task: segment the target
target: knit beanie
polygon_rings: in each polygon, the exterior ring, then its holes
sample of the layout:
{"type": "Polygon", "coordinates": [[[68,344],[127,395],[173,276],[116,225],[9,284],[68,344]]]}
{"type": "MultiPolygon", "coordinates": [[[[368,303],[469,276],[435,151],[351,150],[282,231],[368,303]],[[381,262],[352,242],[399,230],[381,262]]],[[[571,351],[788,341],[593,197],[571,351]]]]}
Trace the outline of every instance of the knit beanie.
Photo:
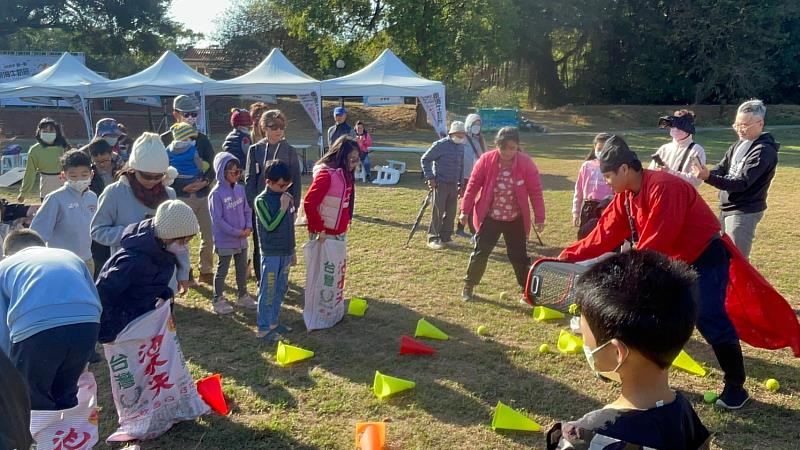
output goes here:
{"type": "Polygon", "coordinates": [[[233,108],[231,112],[230,122],[232,127],[237,127],[241,126],[248,127],[252,126],[253,122],[249,111],[244,109],[239,109],[233,108]]]}
{"type": "Polygon", "coordinates": [[[154,219],[154,225],[156,237],[163,240],[181,238],[194,235],[199,232],[199,225],[196,216],[190,207],[185,203],[179,200],[167,200],[160,204],[157,209],[154,219]]]}
{"type": "Polygon", "coordinates": [[[137,138],[133,145],[130,157],[128,161],[128,166],[138,171],[156,174],[165,173],[169,166],[169,159],[165,148],[159,135],[154,133],[146,132],[137,138]]]}
{"type": "Polygon", "coordinates": [[[197,129],[193,126],[185,122],[179,122],[172,125],[171,130],[173,137],[174,141],[185,141],[191,138],[197,138],[198,134],[197,129]]]}

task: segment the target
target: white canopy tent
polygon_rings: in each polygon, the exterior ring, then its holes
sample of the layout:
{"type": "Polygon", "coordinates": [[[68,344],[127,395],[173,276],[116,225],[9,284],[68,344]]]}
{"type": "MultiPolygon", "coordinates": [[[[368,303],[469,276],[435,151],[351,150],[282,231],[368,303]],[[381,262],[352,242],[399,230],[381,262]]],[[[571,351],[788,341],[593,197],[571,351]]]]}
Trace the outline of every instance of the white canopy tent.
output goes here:
{"type": "Polygon", "coordinates": [[[319,135],[320,148],[322,148],[322,130],[320,82],[299,70],[294,64],[290,62],[278,48],[273,48],[269,55],[257,66],[247,73],[232,79],[220,81],[205,87],[205,95],[246,95],[250,94],[263,95],[297,95],[315,125],[319,135]]]}
{"type": "Polygon", "coordinates": [[[92,85],[109,82],[107,78],[101,76],[84,66],[80,61],[66,51],[56,63],[44,70],[32,76],[6,83],[0,83],[0,98],[33,97],[47,97],[64,98],[80,113],[86,123],[87,133],[90,138],[93,134],[93,127],[85,100],[88,96],[92,85]]]}
{"type": "Polygon", "coordinates": [[[445,89],[443,83],[422,78],[413,71],[389,49],[386,49],[371,63],[360,70],[351,74],[338,78],[322,81],[322,95],[333,97],[358,96],[391,96],[418,97],[428,115],[430,121],[436,131],[442,136],[447,133],[445,121],[445,89]]]}

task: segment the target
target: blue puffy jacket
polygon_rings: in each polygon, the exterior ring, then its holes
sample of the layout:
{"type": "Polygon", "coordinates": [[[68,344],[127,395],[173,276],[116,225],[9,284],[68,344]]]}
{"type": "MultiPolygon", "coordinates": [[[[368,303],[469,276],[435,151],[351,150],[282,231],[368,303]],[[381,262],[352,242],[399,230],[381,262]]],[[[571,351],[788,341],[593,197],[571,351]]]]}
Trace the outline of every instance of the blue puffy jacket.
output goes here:
{"type": "Polygon", "coordinates": [[[156,238],[152,218],[127,226],[123,232],[120,250],[113,254],[103,267],[96,281],[97,288],[103,308],[99,338],[100,343],[113,342],[119,333],[132,321],[155,308],[157,298],[170,299],[174,295],[169,286],[177,260],[175,256],[166,250],[156,238]]]}

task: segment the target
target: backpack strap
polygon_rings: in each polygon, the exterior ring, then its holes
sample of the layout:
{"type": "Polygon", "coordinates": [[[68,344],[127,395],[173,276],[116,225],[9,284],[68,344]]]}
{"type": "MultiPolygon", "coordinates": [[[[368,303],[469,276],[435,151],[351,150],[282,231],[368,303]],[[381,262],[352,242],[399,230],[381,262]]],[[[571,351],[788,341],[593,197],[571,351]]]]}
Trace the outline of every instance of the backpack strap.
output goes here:
{"type": "Polygon", "coordinates": [[[678,171],[682,172],[691,152],[692,148],[695,146],[695,142],[692,142],[687,148],[685,151],[680,164],[678,167],[678,171]]]}
{"type": "Polygon", "coordinates": [[[635,250],[639,240],[639,236],[636,228],[635,221],[633,217],[632,212],[630,205],[630,197],[626,195],[625,203],[624,204],[628,219],[629,223],[629,226],[631,230],[631,244],[635,250]]]}

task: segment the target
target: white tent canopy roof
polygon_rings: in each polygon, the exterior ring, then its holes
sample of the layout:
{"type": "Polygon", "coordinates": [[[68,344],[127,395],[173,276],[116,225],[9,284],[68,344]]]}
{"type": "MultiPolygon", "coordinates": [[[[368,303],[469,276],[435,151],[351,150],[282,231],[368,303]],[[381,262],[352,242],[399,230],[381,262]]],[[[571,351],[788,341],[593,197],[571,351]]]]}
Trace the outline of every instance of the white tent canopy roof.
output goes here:
{"type": "Polygon", "coordinates": [[[444,87],[441,82],[426,79],[419,76],[407,66],[391,50],[386,49],[371,63],[360,70],[351,74],[322,82],[322,96],[401,96],[416,97],[430,95],[435,92],[444,93],[444,87]]]}
{"type": "Polygon", "coordinates": [[[65,52],[55,64],[32,76],[6,83],[0,83],[0,98],[17,97],[71,97],[77,95],[86,95],[89,91],[92,84],[109,82],[107,78],[101,76],[84,66],[80,61],[69,53],[65,52]]]}
{"type": "Polygon", "coordinates": [[[269,55],[257,66],[247,73],[235,78],[218,82],[205,88],[206,95],[240,95],[253,94],[288,95],[307,94],[311,92],[319,92],[320,82],[301,71],[292,63],[286,57],[278,48],[273,48],[269,55]]]}
{"type": "Polygon", "coordinates": [[[175,96],[181,94],[189,94],[212,85],[217,82],[197,72],[190,67],[171,51],[166,51],[153,65],[133,75],[99,84],[93,85],[90,91],[90,98],[108,97],[151,96],[175,96]]]}

